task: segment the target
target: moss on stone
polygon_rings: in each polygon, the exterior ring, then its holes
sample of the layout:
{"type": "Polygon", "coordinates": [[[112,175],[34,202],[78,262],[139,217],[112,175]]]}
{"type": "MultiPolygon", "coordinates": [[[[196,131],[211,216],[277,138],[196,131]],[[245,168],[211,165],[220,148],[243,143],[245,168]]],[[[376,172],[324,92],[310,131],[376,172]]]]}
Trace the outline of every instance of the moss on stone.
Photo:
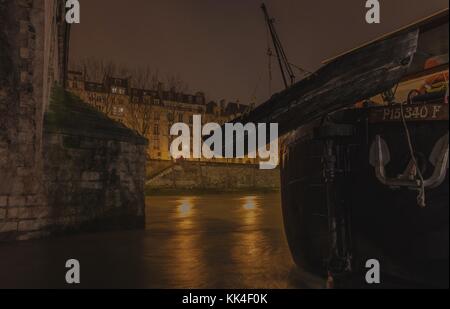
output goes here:
{"type": "Polygon", "coordinates": [[[134,131],[126,127],[120,123],[109,118],[104,114],[88,104],[84,102],[78,97],[66,91],[58,86],[54,86],[52,91],[49,108],[45,116],[44,128],[46,132],[53,133],[63,133],[71,135],[78,135],[98,138],[102,138],[123,141],[142,145],[147,144],[147,140],[134,131]]]}

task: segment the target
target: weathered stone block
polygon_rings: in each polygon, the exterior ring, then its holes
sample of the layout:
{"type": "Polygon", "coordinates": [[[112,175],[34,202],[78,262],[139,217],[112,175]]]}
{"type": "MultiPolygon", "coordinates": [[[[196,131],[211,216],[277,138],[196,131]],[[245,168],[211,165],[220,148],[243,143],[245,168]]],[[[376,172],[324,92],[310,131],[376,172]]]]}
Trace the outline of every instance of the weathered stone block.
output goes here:
{"type": "Polygon", "coordinates": [[[20,49],[20,57],[24,59],[28,59],[30,56],[30,52],[28,48],[23,47],[21,48],[20,49]]]}
{"type": "Polygon", "coordinates": [[[19,215],[19,209],[21,208],[8,208],[7,211],[7,219],[17,219],[19,215]]]}
{"type": "Polygon", "coordinates": [[[100,180],[100,173],[96,172],[83,172],[82,175],[82,181],[86,181],[87,182],[92,181],[96,181],[100,180]]]}
{"type": "MultiPolygon", "coordinates": [[[[33,4],[33,0],[17,0],[18,6],[24,8],[31,8],[33,4]]],[[[29,11],[27,10],[22,10],[27,12],[29,11]]]]}
{"type": "Polygon", "coordinates": [[[8,196],[0,196],[0,207],[6,207],[8,204],[8,196]]]}
{"type": "Polygon", "coordinates": [[[16,222],[3,222],[5,223],[0,223],[0,233],[4,233],[17,231],[18,229],[18,223],[16,222]]]}
{"type": "MultiPolygon", "coordinates": [[[[17,195],[21,194],[25,191],[25,187],[24,182],[22,178],[17,177],[15,182],[12,183],[11,188],[11,192],[13,195],[17,195]]],[[[20,201],[22,197],[18,196],[10,197],[10,205],[15,206],[21,206],[25,204],[20,204],[20,201]]]]}
{"type": "Polygon", "coordinates": [[[20,74],[20,81],[23,83],[27,83],[31,80],[30,79],[29,80],[30,76],[28,72],[26,71],[22,71],[20,74]]]}
{"type": "Polygon", "coordinates": [[[19,30],[21,34],[26,34],[28,33],[29,21],[25,20],[20,20],[20,30],[19,30]]]}
{"type": "Polygon", "coordinates": [[[68,169],[63,169],[65,170],[59,170],[57,174],[57,180],[60,182],[65,182],[70,181],[73,177],[73,173],[72,171],[68,169]]]}
{"type": "Polygon", "coordinates": [[[101,183],[97,182],[82,182],[81,184],[81,188],[86,189],[99,190],[103,189],[103,185],[101,183]]]}
{"type": "Polygon", "coordinates": [[[50,208],[48,207],[28,207],[24,208],[20,208],[18,212],[18,218],[21,219],[40,219],[48,217],[50,212],[50,208]]]}
{"type": "Polygon", "coordinates": [[[57,145],[55,144],[60,144],[61,142],[61,135],[57,134],[48,134],[46,139],[46,143],[52,144],[57,145]]]}
{"type": "Polygon", "coordinates": [[[32,174],[32,170],[30,168],[22,167],[18,167],[17,171],[17,175],[20,177],[30,177],[32,174]]]}
{"type": "Polygon", "coordinates": [[[44,219],[41,219],[37,220],[28,220],[20,221],[18,225],[18,231],[20,232],[37,231],[41,229],[46,227],[48,224],[48,220],[44,219]]]}
{"type": "Polygon", "coordinates": [[[43,197],[36,195],[31,195],[26,197],[26,206],[32,206],[43,205],[44,203],[43,197]]]}
{"type": "Polygon", "coordinates": [[[11,207],[15,207],[24,206],[26,205],[26,198],[23,196],[11,196],[10,198],[9,196],[9,201],[8,205],[11,207]]]}
{"type": "Polygon", "coordinates": [[[0,208],[0,220],[4,220],[6,217],[6,209],[0,208]]]}

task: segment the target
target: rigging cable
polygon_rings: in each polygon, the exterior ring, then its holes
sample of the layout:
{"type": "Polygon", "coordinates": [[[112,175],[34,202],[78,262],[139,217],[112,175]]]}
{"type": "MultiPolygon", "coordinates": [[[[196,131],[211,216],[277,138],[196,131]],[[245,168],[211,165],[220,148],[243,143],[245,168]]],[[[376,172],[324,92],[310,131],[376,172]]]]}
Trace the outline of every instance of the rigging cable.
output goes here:
{"type": "MultiPolygon", "coordinates": [[[[404,111],[403,103],[400,103],[401,118],[406,137],[409,150],[411,157],[413,163],[418,176],[419,176],[420,186],[419,193],[417,197],[417,200],[419,207],[423,208],[427,207],[426,206],[425,181],[421,170],[418,164],[416,157],[415,152],[412,141],[410,131],[408,127],[404,111]]],[[[398,88],[398,83],[394,91],[394,97],[398,88]]]]}
{"type": "Polygon", "coordinates": [[[272,78],[273,80],[272,71],[272,60],[273,54],[272,50],[270,46],[270,36],[269,32],[270,30],[268,24],[267,27],[267,38],[266,36],[267,42],[267,47],[268,65],[268,72],[269,76],[268,77],[269,97],[271,97],[272,93],[271,88],[272,90],[272,78]]]}
{"type": "MultiPolygon", "coordinates": [[[[297,65],[290,62],[288,62],[289,65],[294,68],[298,70],[298,71],[306,76],[309,76],[314,74],[314,73],[303,68],[297,65]]],[[[275,55],[271,54],[270,53],[270,57],[276,57],[275,55]]]]}
{"type": "Polygon", "coordinates": [[[262,4],[261,9],[263,10],[264,16],[272,41],[277,57],[279,66],[284,84],[286,89],[287,89],[295,83],[295,76],[291,67],[289,63],[280,40],[276,31],[274,23],[274,19],[270,17],[265,4],[262,4]],[[288,82],[288,77],[289,79],[290,85],[288,82]]]}

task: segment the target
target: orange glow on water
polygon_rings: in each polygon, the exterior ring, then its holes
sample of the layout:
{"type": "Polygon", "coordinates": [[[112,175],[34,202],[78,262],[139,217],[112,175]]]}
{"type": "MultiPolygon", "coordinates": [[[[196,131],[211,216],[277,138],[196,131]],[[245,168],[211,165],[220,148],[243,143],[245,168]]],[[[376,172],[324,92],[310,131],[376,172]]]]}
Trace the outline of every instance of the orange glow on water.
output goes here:
{"type": "Polygon", "coordinates": [[[192,209],[190,204],[181,204],[179,207],[179,211],[181,215],[188,215],[191,211],[192,209]]]}
{"type": "Polygon", "coordinates": [[[177,201],[177,210],[178,216],[184,218],[189,217],[192,215],[194,203],[194,199],[189,197],[185,197],[187,198],[183,198],[177,201]]]}
{"type": "Polygon", "coordinates": [[[243,198],[241,198],[241,199],[244,209],[248,210],[252,210],[257,208],[258,204],[256,196],[247,196],[243,198]]]}

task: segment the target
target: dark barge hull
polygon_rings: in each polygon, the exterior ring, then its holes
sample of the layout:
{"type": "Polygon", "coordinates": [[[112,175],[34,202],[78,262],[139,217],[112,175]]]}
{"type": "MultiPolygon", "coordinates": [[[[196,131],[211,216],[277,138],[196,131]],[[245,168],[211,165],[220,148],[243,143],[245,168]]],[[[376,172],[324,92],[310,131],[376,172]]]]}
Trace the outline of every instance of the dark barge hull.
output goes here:
{"type": "Polygon", "coordinates": [[[405,106],[408,131],[400,114],[400,105],[391,100],[387,100],[392,106],[354,109],[355,103],[389,91],[404,80],[411,80],[448,69],[448,13],[447,9],[331,60],[314,74],[276,95],[250,112],[234,121],[244,123],[278,123],[280,136],[287,133],[289,138],[283,139],[281,166],[282,186],[282,203],[286,235],[295,263],[307,269],[331,277],[342,282],[355,280],[365,287],[366,261],[375,259],[380,262],[383,284],[388,276],[401,281],[398,287],[416,286],[421,287],[449,287],[449,216],[448,185],[448,104],[444,104],[444,94],[405,106]],[[416,158],[418,167],[426,180],[426,207],[421,207],[424,201],[417,198],[421,188],[412,158],[416,158]],[[447,61],[429,70],[425,64],[429,55],[437,56],[447,54],[447,61]],[[409,131],[413,155],[407,137],[409,131]]]}
{"type": "MultiPolygon", "coordinates": [[[[448,171],[444,181],[437,187],[426,191],[427,206],[423,209],[417,205],[417,191],[406,188],[392,188],[380,182],[370,161],[370,153],[377,136],[381,136],[385,140],[390,153],[390,161],[386,168],[388,176],[395,177],[405,171],[411,157],[409,152],[402,121],[378,121],[380,113],[395,113],[396,107],[345,110],[332,114],[326,125],[319,121],[303,127],[293,134],[285,143],[282,160],[282,200],[286,234],[295,262],[306,269],[326,275],[330,267],[330,246],[332,234],[329,227],[329,188],[324,178],[324,166],[327,140],[334,140],[336,168],[333,197],[340,212],[343,226],[336,225],[347,232],[341,240],[352,257],[351,270],[359,284],[365,285],[366,260],[378,259],[383,274],[419,286],[449,287],[449,226],[448,171]]],[[[440,104],[439,119],[411,120],[408,124],[425,178],[430,177],[435,168],[429,159],[439,140],[448,139],[448,105],[440,104]]],[[[437,105],[428,105],[429,111],[437,105]]]]}
{"type": "Polygon", "coordinates": [[[354,109],[355,103],[382,94],[394,94],[393,89],[403,81],[409,81],[448,69],[448,13],[447,9],[326,62],[316,73],[275,95],[268,101],[234,121],[242,123],[279,123],[279,136],[287,134],[288,138],[283,138],[281,166],[282,184],[282,203],[286,235],[295,261],[300,266],[342,282],[359,283],[366,287],[366,261],[375,259],[379,262],[384,279],[391,277],[402,282],[398,286],[449,287],[448,134],[448,104],[444,104],[445,93],[416,103],[413,98],[405,108],[408,131],[400,116],[399,106],[392,99],[384,100],[393,106],[354,109]],[[431,68],[425,65],[431,56],[447,55],[447,61],[431,68]],[[423,188],[418,180],[421,173],[425,181],[425,202],[419,195],[423,188]],[[418,172],[413,158],[417,158],[418,172]],[[410,143],[415,153],[411,154],[410,143]],[[406,137],[410,132],[410,142],[406,137]]]}

